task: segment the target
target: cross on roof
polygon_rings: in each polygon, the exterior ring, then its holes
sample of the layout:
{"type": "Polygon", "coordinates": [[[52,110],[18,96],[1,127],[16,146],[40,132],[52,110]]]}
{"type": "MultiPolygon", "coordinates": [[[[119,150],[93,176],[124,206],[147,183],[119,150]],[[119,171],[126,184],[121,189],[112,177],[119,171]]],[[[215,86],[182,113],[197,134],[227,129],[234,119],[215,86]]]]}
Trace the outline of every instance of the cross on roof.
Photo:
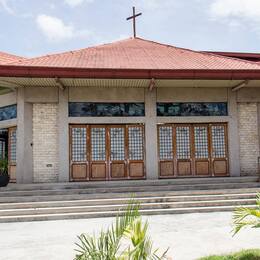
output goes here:
{"type": "Polygon", "coordinates": [[[127,18],[126,20],[128,20],[132,19],[133,21],[133,29],[134,39],[136,36],[136,17],[140,16],[143,14],[141,13],[136,14],[135,11],[135,7],[133,7],[133,15],[127,18]]]}

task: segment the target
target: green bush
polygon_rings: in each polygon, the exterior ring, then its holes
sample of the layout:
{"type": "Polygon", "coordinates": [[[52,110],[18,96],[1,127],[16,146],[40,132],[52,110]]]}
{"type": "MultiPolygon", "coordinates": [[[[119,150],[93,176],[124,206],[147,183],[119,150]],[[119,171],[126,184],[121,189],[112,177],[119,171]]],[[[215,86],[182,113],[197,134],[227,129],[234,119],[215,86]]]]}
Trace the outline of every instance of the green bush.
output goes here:
{"type": "Polygon", "coordinates": [[[204,257],[197,260],[260,260],[260,249],[252,249],[250,250],[243,250],[239,252],[232,254],[226,255],[222,255],[216,256],[218,255],[212,256],[204,257]]]}
{"type": "Polygon", "coordinates": [[[0,159],[0,175],[8,175],[8,160],[6,159],[0,159]]]}

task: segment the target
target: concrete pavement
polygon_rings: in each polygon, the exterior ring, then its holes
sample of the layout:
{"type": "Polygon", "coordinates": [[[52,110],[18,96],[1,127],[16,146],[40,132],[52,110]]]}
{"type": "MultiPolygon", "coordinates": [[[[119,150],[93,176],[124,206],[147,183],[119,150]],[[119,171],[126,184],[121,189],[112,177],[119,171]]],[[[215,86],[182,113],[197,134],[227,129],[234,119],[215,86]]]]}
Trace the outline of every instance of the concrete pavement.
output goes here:
{"type": "MultiPolygon", "coordinates": [[[[236,236],[232,238],[231,232],[232,213],[221,212],[223,213],[204,213],[173,215],[153,216],[148,216],[150,227],[150,233],[153,239],[155,247],[159,247],[163,249],[170,247],[169,255],[175,260],[191,260],[205,255],[224,253],[251,248],[259,248],[260,244],[260,231],[251,229],[244,230],[236,236]]],[[[0,258],[6,260],[72,260],[75,254],[74,250],[75,248],[76,237],[83,232],[89,233],[98,232],[102,227],[106,227],[114,220],[110,218],[97,219],[71,220],[40,222],[8,223],[0,223],[0,258]]]]}

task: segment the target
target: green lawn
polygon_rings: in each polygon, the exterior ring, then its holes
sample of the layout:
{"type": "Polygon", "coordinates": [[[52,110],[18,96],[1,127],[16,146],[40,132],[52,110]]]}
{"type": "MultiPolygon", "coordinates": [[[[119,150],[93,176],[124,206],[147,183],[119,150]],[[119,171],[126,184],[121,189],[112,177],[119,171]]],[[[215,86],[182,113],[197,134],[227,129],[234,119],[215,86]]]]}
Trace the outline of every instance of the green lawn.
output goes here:
{"type": "Polygon", "coordinates": [[[225,255],[217,255],[205,257],[198,259],[199,260],[260,260],[260,249],[252,249],[250,250],[243,250],[239,252],[231,254],[225,255]]]}

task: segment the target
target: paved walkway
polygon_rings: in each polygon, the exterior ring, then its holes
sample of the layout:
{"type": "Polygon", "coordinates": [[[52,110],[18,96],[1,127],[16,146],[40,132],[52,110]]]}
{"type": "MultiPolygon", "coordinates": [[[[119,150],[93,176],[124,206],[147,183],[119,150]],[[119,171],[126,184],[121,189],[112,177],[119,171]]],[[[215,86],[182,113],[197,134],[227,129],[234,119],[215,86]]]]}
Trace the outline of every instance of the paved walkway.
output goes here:
{"type": "MultiPolygon", "coordinates": [[[[249,229],[243,231],[232,239],[231,230],[231,213],[205,213],[203,214],[169,215],[149,217],[150,228],[150,232],[157,247],[165,248],[170,247],[169,254],[176,260],[191,260],[201,256],[218,253],[224,253],[249,248],[259,248],[260,244],[260,231],[249,229]]],[[[97,219],[75,220],[40,222],[16,223],[0,223],[0,258],[6,260],[72,260],[74,256],[74,244],[77,235],[83,232],[96,232],[102,227],[106,227],[112,220],[110,217],[105,219],[97,219]]]]}

